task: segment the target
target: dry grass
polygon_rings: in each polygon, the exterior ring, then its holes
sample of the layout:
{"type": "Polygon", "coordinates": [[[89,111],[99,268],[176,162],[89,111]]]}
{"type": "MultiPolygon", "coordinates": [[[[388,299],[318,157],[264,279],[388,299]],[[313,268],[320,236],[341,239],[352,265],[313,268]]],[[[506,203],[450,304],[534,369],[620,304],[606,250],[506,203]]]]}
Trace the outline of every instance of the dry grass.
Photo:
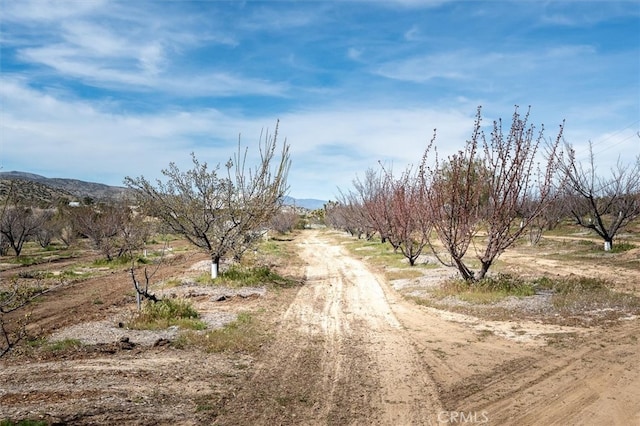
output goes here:
{"type": "Polygon", "coordinates": [[[612,285],[603,279],[574,276],[559,278],[542,278],[535,281],[537,288],[553,290],[552,304],[559,313],[570,314],[589,312],[609,312],[615,316],[640,314],[640,298],[633,295],[612,290],[612,285]]]}
{"type": "Polygon", "coordinates": [[[251,313],[245,312],[238,314],[237,319],[233,322],[220,329],[206,331],[202,332],[194,331],[186,331],[180,334],[176,341],[174,342],[174,346],[178,348],[196,347],[208,352],[237,352],[248,353],[255,352],[267,341],[267,334],[263,328],[251,313]]]}

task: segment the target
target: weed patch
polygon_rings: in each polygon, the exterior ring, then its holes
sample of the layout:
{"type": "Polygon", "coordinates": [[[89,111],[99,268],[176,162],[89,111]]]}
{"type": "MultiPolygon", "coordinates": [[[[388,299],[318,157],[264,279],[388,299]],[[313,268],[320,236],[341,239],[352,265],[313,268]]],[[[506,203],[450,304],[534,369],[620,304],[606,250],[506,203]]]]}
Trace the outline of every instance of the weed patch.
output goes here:
{"type": "Polygon", "coordinates": [[[533,286],[525,281],[521,278],[512,276],[507,274],[500,274],[475,282],[469,282],[459,279],[447,280],[442,286],[440,290],[435,293],[441,297],[454,296],[469,303],[486,304],[494,303],[511,296],[522,297],[531,296],[535,294],[535,290],[533,286]]]}
{"type": "Polygon", "coordinates": [[[125,266],[130,266],[132,259],[130,256],[120,256],[112,259],[108,260],[104,258],[96,259],[93,263],[93,267],[104,267],[115,268],[125,266]]]}
{"type": "Polygon", "coordinates": [[[35,265],[39,262],[38,261],[35,257],[25,256],[20,256],[15,259],[15,263],[16,263],[22,266],[30,266],[35,265]]]}
{"type": "Polygon", "coordinates": [[[636,248],[636,245],[633,244],[628,242],[620,242],[618,243],[614,243],[611,252],[614,253],[622,253],[636,248]]]}
{"type": "Polygon", "coordinates": [[[208,274],[201,275],[196,280],[199,284],[208,285],[218,285],[232,288],[236,288],[248,286],[258,286],[262,285],[286,288],[296,286],[298,283],[294,280],[279,275],[270,268],[266,266],[249,267],[245,267],[238,265],[233,265],[227,270],[221,273],[217,279],[212,280],[208,274]]]}
{"type": "Polygon", "coordinates": [[[145,303],[143,309],[127,324],[130,329],[154,330],[163,329],[173,326],[177,326],[181,328],[196,330],[202,330],[206,329],[206,324],[199,320],[199,314],[187,300],[181,299],[164,299],[156,303],[150,302],[145,303]]]}
{"type": "Polygon", "coordinates": [[[174,347],[183,348],[193,346],[201,348],[207,352],[213,353],[228,352],[256,352],[266,339],[266,335],[260,328],[259,324],[251,314],[245,312],[239,314],[235,321],[220,329],[203,332],[187,331],[180,334],[174,343],[174,347]]]}
{"type": "Polygon", "coordinates": [[[39,420],[34,420],[26,419],[15,421],[6,419],[4,420],[0,420],[0,426],[46,426],[49,424],[47,421],[39,420]]]}
{"type": "Polygon", "coordinates": [[[43,349],[54,352],[58,352],[70,350],[77,349],[83,346],[82,342],[77,339],[65,339],[60,341],[48,342],[43,348],[43,349]]]}
{"type": "Polygon", "coordinates": [[[612,312],[618,315],[624,312],[636,312],[640,310],[640,299],[636,296],[611,290],[609,283],[602,279],[574,276],[556,279],[542,278],[538,279],[534,283],[538,288],[547,289],[554,291],[552,299],[553,306],[559,311],[569,313],[581,312],[594,313],[607,313],[610,317],[612,312]]]}
{"type": "Polygon", "coordinates": [[[36,338],[27,340],[26,339],[27,347],[33,350],[37,350],[41,353],[57,353],[75,350],[83,347],[84,345],[80,340],[71,338],[58,341],[50,341],[44,338],[36,338]]]}

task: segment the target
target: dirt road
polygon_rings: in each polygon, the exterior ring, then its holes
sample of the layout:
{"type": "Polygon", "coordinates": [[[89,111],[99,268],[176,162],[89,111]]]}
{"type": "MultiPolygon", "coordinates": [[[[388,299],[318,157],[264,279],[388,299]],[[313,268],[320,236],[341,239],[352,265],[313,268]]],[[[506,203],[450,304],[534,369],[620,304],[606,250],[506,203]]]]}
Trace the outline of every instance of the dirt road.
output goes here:
{"type": "Polygon", "coordinates": [[[526,322],[475,321],[417,305],[398,296],[387,283],[324,234],[309,232],[301,242],[302,256],[307,262],[307,282],[283,315],[276,339],[270,350],[238,397],[229,404],[227,414],[218,419],[218,424],[347,424],[412,425],[445,424],[547,425],[640,424],[640,373],[637,367],[640,345],[637,338],[640,327],[637,318],[607,330],[566,328],[526,322]]]}
{"type": "Polygon", "coordinates": [[[348,256],[343,249],[320,238],[317,233],[310,233],[301,244],[302,256],[308,263],[306,275],[307,281],[283,316],[277,339],[265,361],[259,365],[248,389],[230,407],[230,415],[219,419],[220,424],[234,424],[241,419],[253,424],[273,424],[294,423],[317,424],[381,424],[390,425],[435,424],[434,414],[441,410],[436,387],[419,353],[398,319],[381,281],[360,262],[348,256]],[[252,418],[245,418],[248,410],[256,415],[252,418]]]}

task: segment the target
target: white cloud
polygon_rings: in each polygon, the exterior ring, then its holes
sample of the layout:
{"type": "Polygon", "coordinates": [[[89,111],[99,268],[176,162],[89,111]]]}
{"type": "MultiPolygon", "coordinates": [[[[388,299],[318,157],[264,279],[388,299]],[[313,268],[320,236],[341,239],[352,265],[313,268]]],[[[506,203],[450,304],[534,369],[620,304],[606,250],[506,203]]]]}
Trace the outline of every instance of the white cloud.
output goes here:
{"type": "MultiPolygon", "coordinates": [[[[540,48],[511,52],[485,51],[464,49],[406,57],[380,64],[374,72],[388,78],[419,83],[423,83],[436,78],[451,80],[463,80],[477,82],[498,76],[506,77],[512,80],[523,79],[530,74],[540,76],[551,70],[560,70],[564,72],[574,72],[586,68],[597,67],[597,51],[593,46],[585,45],[554,45],[547,48],[540,48]]],[[[547,77],[554,78],[554,74],[547,77]]]]}
{"type": "MultiPolygon", "coordinates": [[[[44,171],[60,176],[96,180],[91,176],[102,176],[111,184],[119,184],[126,175],[159,176],[159,171],[173,161],[188,166],[189,152],[194,151],[206,161],[213,163],[223,162],[235,151],[239,132],[244,145],[255,147],[262,129],[268,127],[273,130],[277,117],[246,118],[208,109],[189,111],[164,111],[153,114],[119,114],[98,109],[95,105],[80,101],[71,101],[30,89],[20,80],[6,81],[0,92],[3,103],[8,108],[2,123],[3,140],[21,143],[3,143],[2,156],[4,169],[29,166],[32,172],[44,171]]],[[[460,140],[468,130],[469,116],[455,111],[375,109],[359,106],[284,114],[281,118],[280,136],[291,144],[293,163],[291,176],[292,188],[297,196],[331,197],[337,186],[346,187],[356,175],[368,167],[375,167],[377,161],[391,161],[401,167],[418,162],[435,126],[444,128],[438,136],[443,142],[449,139],[460,140]],[[338,146],[340,150],[332,152],[330,148],[338,146]]]]}
{"type": "Polygon", "coordinates": [[[381,64],[375,72],[380,75],[388,78],[406,81],[421,83],[437,78],[456,80],[466,79],[475,74],[470,70],[478,66],[478,64],[474,64],[468,56],[469,52],[447,52],[421,56],[416,56],[389,62],[381,64]],[[461,68],[460,64],[465,58],[469,62],[466,67],[461,68]]]}
{"type": "MultiPolygon", "coordinates": [[[[78,80],[87,85],[110,89],[130,90],[134,92],[151,91],[183,97],[224,96],[252,94],[282,96],[286,90],[286,84],[271,81],[266,77],[252,77],[250,69],[226,69],[215,66],[215,62],[192,69],[181,64],[190,49],[207,43],[233,46],[237,43],[232,34],[222,33],[215,29],[198,25],[197,21],[205,18],[182,15],[183,21],[192,21],[193,27],[177,26],[174,18],[141,9],[133,9],[125,3],[97,3],[91,7],[79,7],[75,13],[69,12],[53,14],[67,19],[50,19],[37,11],[36,2],[26,4],[25,9],[9,7],[9,16],[15,25],[29,25],[33,22],[43,26],[39,30],[41,35],[48,35],[30,42],[13,38],[7,41],[16,48],[16,56],[25,64],[49,67],[49,76],[78,80]]],[[[54,9],[53,2],[43,2],[44,10],[54,9]]],[[[82,5],[94,2],[70,2],[82,5]]],[[[73,9],[72,5],[67,5],[67,9],[73,9]]],[[[46,73],[42,67],[39,72],[46,73]]]]}
{"type": "MultiPolygon", "coordinates": [[[[382,2],[377,1],[373,0],[374,3],[382,4],[390,7],[397,6],[401,6],[409,8],[432,8],[437,7],[455,0],[389,0],[382,2]]],[[[373,1],[371,0],[360,0],[363,1],[373,1]]]]}
{"type": "Polygon", "coordinates": [[[350,47],[347,52],[347,57],[352,60],[358,61],[361,57],[363,52],[362,49],[358,49],[353,47],[350,47]]]}
{"type": "Polygon", "coordinates": [[[24,21],[33,23],[56,22],[66,19],[85,15],[100,9],[107,3],[107,0],[94,0],[88,1],[66,0],[22,0],[14,2],[9,1],[3,2],[3,19],[24,21]]]}
{"type": "Polygon", "coordinates": [[[622,17],[640,16],[640,9],[637,9],[637,0],[628,0],[610,1],[606,2],[606,7],[593,7],[593,0],[571,0],[560,2],[540,2],[539,6],[542,8],[542,12],[538,17],[538,24],[542,26],[553,26],[578,28],[588,26],[593,26],[606,21],[622,17]],[[586,4],[586,7],[579,4],[586,4]]]}
{"type": "MultiPolygon", "coordinates": [[[[378,161],[389,164],[399,171],[411,164],[417,165],[436,127],[438,154],[445,156],[462,148],[471,131],[475,109],[467,99],[449,105],[390,107],[361,104],[344,104],[285,113],[278,116],[264,115],[251,118],[210,108],[161,110],[151,114],[115,113],[110,104],[93,104],[83,101],[65,99],[60,94],[39,92],[26,86],[22,79],[5,79],[0,89],[0,99],[5,108],[0,130],[2,144],[0,156],[4,170],[17,169],[53,176],[78,178],[119,185],[125,176],[145,176],[152,179],[160,177],[160,171],[173,161],[182,167],[190,167],[189,152],[194,151],[199,158],[212,164],[222,163],[237,150],[238,134],[242,133],[242,145],[255,148],[262,130],[268,128],[272,132],[277,119],[281,119],[280,142],[286,138],[291,146],[292,166],[290,181],[293,196],[335,199],[337,188],[348,189],[356,175],[361,176],[368,167],[377,167],[378,161]]],[[[619,133],[611,135],[597,127],[598,122],[582,123],[578,128],[605,149],[601,156],[615,158],[619,152],[638,153],[639,141],[630,137],[638,123],[619,133]]],[[[501,116],[507,121],[513,109],[493,107],[484,109],[485,123],[490,124],[492,116],[501,116]]],[[[537,125],[546,118],[534,107],[530,122],[537,125]]],[[[554,137],[559,118],[555,117],[547,127],[547,136],[554,137]]],[[[568,140],[575,141],[576,130],[567,130],[568,140]]]]}
{"type": "Polygon", "coordinates": [[[206,151],[216,162],[225,160],[231,153],[227,146],[221,145],[221,138],[224,142],[236,140],[239,125],[233,118],[212,110],[204,110],[194,113],[172,112],[161,112],[151,115],[123,115],[100,110],[93,105],[80,101],[67,101],[29,89],[17,81],[5,81],[0,92],[3,103],[7,108],[2,120],[2,160],[5,169],[18,165],[39,170],[57,171],[57,175],[80,178],[95,175],[103,176],[112,184],[118,184],[126,174],[156,174],[170,162],[188,158],[188,153],[198,148],[197,142],[207,140],[206,151]]]}
{"type": "Polygon", "coordinates": [[[141,46],[134,56],[123,56],[110,61],[93,58],[80,54],[78,50],[63,44],[48,47],[23,49],[20,55],[22,59],[46,65],[54,69],[63,76],[82,80],[85,84],[106,88],[125,88],[134,92],[150,90],[167,93],[177,96],[224,96],[248,94],[283,96],[287,90],[286,84],[248,77],[233,73],[212,70],[208,73],[200,73],[193,75],[180,71],[173,73],[160,71],[164,68],[165,56],[161,47],[155,45],[141,46]]]}
{"type": "Polygon", "coordinates": [[[420,39],[421,37],[421,33],[419,28],[415,25],[408,30],[404,32],[404,39],[408,41],[415,41],[420,39]]]}

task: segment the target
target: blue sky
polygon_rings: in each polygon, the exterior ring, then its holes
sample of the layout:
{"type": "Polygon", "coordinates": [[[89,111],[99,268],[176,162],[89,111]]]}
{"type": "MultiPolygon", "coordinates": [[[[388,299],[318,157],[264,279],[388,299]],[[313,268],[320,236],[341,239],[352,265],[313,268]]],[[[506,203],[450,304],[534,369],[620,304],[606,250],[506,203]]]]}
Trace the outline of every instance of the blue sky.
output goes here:
{"type": "Polygon", "coordinates": [[[256,148],[262,129],[271,131],[280,119],[280,140],[291,144],[290,195],[299,198],[335,199],[339,189],[348,189],[353,179],[380,161],[398,170],[418,162],[436,127],[438,151],[444,155],[461,149],[471,132],[477,106],[482,105],[485,124],[501,117],[508,122],[516,104],[524,110],[531,104],[531,123],[545,126],[547,138],[555,138],[559,124],[566,118],[565,139],[576,147],[579,158],[584,159],[590,139],[603,172],[620,158],[628,161],[640,153],[640,1],[450,1],[442,0],[334,1],[214,1],[0,0],[0,165],[3,171],[20,170],[52,177],[67,177],[121,186],[125,176],[161,177],[160,171],[173,161],[184,170],[190,166],[190,152],[211,165],[224,162],[235,152],[240,134],[243,145],[256,148]]]}

